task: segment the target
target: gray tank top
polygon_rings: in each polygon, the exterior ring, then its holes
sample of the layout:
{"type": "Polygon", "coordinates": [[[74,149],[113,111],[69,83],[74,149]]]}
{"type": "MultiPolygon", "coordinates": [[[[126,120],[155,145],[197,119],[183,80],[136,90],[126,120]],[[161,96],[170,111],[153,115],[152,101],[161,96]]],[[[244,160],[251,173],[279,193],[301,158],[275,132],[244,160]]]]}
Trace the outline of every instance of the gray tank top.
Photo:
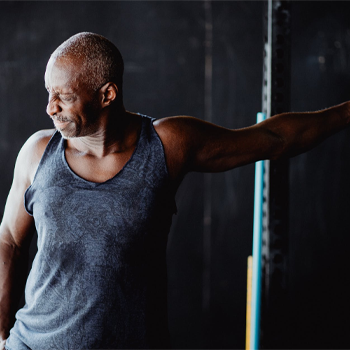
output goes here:
{"type": "Polygon", "coordinates": [[[131,158],[120,172],[110,180],[100,183],[86,181],[71,170],[65,158],[65,141],[58,131],[53,135],[44,152],[33,182],[25,194],[25,206],[28,213],[34,216],[38,237],[38,249],[25,289],[26,305],[16,313],[16,321],[6,345],[9,350],[31,349],[36,350],[67,349],[168,348],[167,309],[166,246],[172,215],[176,209],[166,166],[163,146],[153,126],[153,119],[142,115],[142,127],[137,145],[131,158]]]}

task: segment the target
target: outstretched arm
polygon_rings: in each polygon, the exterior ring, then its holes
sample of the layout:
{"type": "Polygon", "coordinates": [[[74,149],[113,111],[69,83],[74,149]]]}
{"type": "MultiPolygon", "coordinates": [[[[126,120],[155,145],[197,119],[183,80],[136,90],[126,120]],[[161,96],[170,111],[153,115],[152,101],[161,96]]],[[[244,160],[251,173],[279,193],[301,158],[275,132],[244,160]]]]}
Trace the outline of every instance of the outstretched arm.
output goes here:
{"type": "Polygon", "coordinates": [[[27,269],[27,259],[30,242],[35,230],[33,217],[26,212],[24,206],[24,194],[28,186],[30,185],[44,149],[52,132],[43,131],[33,135],[25,144],[19,154],[16,163],[14,174],[13,183],[8,196],[2,221],[0,227],[0,350],[3,349],[11,327],[13,326],[15,313],[24,287],[27,269]]]}
{"type": "Polygon", "coordinates": [[[290,157],[305,152],[318,144],[326,138],[350,124],[350,101],[330,108],[316,112],[294,113],[284,113],[273,117],[258,124],[242,129],[230,130],[190,117],[183,116],[160,119],[153,124],[163,143],[170,175],[173,179],[180,178],[189,171],[210,172],[219,172],[227,170],[263,159],[277,159],[285,157],[290,157]]]}

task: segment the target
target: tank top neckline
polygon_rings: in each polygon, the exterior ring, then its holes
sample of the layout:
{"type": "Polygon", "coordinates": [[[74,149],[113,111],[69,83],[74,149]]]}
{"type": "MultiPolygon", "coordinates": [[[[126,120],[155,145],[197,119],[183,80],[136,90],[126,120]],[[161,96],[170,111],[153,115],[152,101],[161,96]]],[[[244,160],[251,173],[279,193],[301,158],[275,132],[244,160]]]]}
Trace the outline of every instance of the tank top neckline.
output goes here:
{"type": "Polygon", "coordinates": [[[140,115],[142,117],[141,122],[141,127],[136,144],[135,148],[132,154],[128,160],[124,165],[114,176],[107,180],[102,182],[95,182],[87,180],[75,173],[70,166],[66,158],[65,152],[66,140],[63,138],[61,138],[60,143],[60,149],[64,165],[70,174],[76,179],[84,183],[94,187],[103,185],[112,181],[118,177],[123,173],[125,168],[129,166],[138,150],[139,150],[139,145],[141,141],[145,127],[144,126],[147,117],[140,115]]]}

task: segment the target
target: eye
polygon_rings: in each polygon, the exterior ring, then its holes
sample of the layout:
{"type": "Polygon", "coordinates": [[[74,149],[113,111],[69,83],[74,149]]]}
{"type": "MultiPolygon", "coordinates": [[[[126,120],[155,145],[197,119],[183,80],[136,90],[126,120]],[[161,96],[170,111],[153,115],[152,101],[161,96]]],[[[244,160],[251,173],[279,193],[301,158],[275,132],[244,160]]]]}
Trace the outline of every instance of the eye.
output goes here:
{"type": "Polygon", "coordinates": [[[67,94],[62,94],[58,97],[60,97],[60,101],[61,100],[64,102],[71,102],[75,101],[75,97],[76,97],[75,95],[70,93],[65,93],[67,94]]]}

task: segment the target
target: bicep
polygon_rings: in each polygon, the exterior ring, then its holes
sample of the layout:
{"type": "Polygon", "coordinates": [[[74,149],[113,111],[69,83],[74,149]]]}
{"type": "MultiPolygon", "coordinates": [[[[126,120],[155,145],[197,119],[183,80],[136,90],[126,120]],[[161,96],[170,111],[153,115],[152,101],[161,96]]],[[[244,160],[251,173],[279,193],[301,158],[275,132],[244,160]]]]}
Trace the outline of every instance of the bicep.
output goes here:
{"type": "Polygon", "coordinates": [[[22,182],[15,175],[14,180],[9,193],[6,203],[3,217],[0,228],[0,238],[8,242],[12,242],[19,247],[29,242],[34,231],[34,222],[33,217],[26,212],[24,205],[24,196],[28,183],[22,182]]]}
{"type": "Polygon", "coordinates": [[[0,304],[1,312],[1,336],[6,337],[11,327],[18,302],[23,289],[27,269],[26,265],[30,242],[34,232],[34,219],[26,211],[24,205],[24,196],[26,189],[30,186],[32,178],[50,136],[47,131],[34,134],[23,146],[17,158],[12,185],[6,203],[3,218],[0,227],[0,288],[1,300],[0,304]]]}
{"type": "Polygon", "coordinates": [[[34,232],[34,218],[26,212],[24,205],[24,196],[25,192],[30,185],[33,178],[33,175],[40,160],[44,148],[47,143],[47,138],[50,136],[42,133],[35,134],[30,138],[26,142],[19,153],[17,158],[14,172],[13,181],[6,203],[3,217],[0,228],[0,240],[13,244],[19,247],[28,243],[29,243],[34,232]]]}
{"type": "Polygon", "coordinates": [[[173,178],[182,177],[185,173],[193,171],[202,172],[220,172],[228,170],[263,159],[277,159],[280,153],[280,150],[283,146],[283,141],[277,133],[273,132],[266,121],[243,129],[229,129],[191,117],[181,116],[159,119],[155,124],[156,129],[163,143],[170,172],[174,174],[173,178]]]}
{"type": "Polygon", "coordinates": [[[233,130],[224,128],[209,123],[205,127],[201,127],[192,147],[194,151],[192,166],[192,171],[213,172],[219,172],[228,170],[264,159],[276,159],[280,153],[283,142],[279,135],[266,128],[264,123],[257,124],[246,128],[233,130]]]}

